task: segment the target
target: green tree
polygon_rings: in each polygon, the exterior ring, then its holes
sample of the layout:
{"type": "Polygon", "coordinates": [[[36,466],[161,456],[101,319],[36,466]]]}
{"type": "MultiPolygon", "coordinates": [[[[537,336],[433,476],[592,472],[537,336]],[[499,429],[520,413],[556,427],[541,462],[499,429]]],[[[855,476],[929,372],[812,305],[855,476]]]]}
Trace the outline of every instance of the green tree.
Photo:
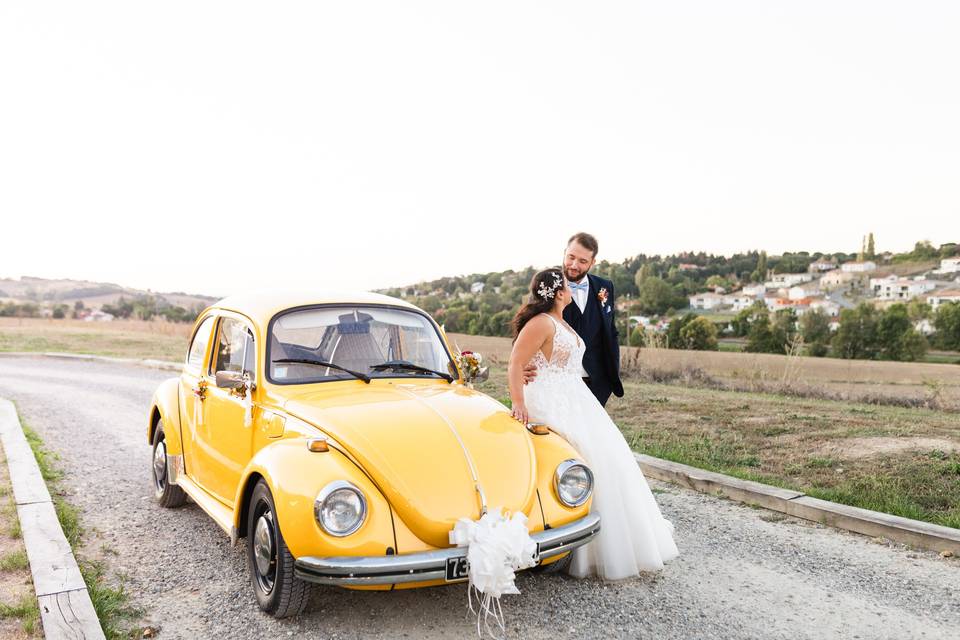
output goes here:
{"type": "Polygon", "coordinates": [[[950,350],[960,350],[960,302],[947,302],[939,304],[934,321],[934,325],[936,329],[936,342],[940,348],[950,350]]]}
{"type": "Polygon", "coordinates": [[[800,332],[808,349],[808,355],[815,357],[825,357],[829,351],[831,335],[829,316],[820,309],[816,309],[803,315],[800,321],[800,332]]]}
{"type": "Polygon", "coordinates": [[[747,336],[750,330],[750,327],[753,320],[761,315],[768,316],[769,312],[765,304],[762,300],[758,300],[751,306],[740,311],[731,321],[731,326],[734,336],[741,337],[747,336]]]}
{"type": "Polygon", "coordinates": [[[66,313],[69,309],[68,305],[64,304],[58,304],[53,307],[52,313],[52,317],[55,319],[63,319],[66,317],[66,313]]]}
{"type": "Polygon", "coordinates": [[[663,314],[668,308],[685,306],[682,296],[678,295],[672,286],[658,277],[650,277],[644,282],[639,295],[639,301],[644,313],[651,314],[663,314]]]}
{"type": "Polygon", "coordinates": [[[926,340],[915,329],[909,316],[907,307],[903,304],[894,304],[881,314],[877,327],[878,344],[880,349],[880,357],[887,360],[906,361],[914,361],[923,356],[927,350],[926,340]]]}
{"type": "Polygon", "coordinates": [[[671,320],[667,329],[667,347],[675,349],[685,349],[686,345],[682,336],[682,332],[686,325],[695,320],[698,316],[693,313],[688,313],[680,317],[676,317],[671,320]]]}
{"type": "Polygon", "coordinates": [[[698,350],[718,350],[718,342],[717,338],[718,334],[715,324],[706,318],[699,316],[688,322],[680,329],[679,335],[685,349],[698,350]]]}
{"type": "Polygon", "coordinates": [[[629,342],[629,346],[634,347],[643,347],[646,343],[646,335],[643,326],[638,324],[630,333],[629,342]]]}
{"type": "Polygon", "coordinates": [[[831,347],[834,354],[839,357],[850,359],[875,359],[879,351],[877,332],[879,315],[874,307],[867,303],[862,303],[853,309],[842,309],[840,316],[840,325],[831,341],[831,347]]]}
{"type": "Polygon", "coordinates": [[[932,319],[933,315],[931,305],[918,298],[911,301],[907,304],[907,311],[911,321],[914,325],[924,319],[932,319]]]}
{"type": "Polygon", "coordinates": [[[867,244],[866,257],[871,260],[876,257],[874,236],[871,231],[868,236],[867,244]]]}
{"type": "Polygon", "coordinates": [[[766,251],[761,251],[758,257],[756,267],[751,276],[751,282],[765,282],[768,269],[767,262],[767,256],[766,251]]]}
{"type": "Polygon", "coordinates": [[[783,352],[782,346],[778,344],[770,321],[769,314],[765,315],[759,315],[751,322],[744,351],[758,353],[774,353],[783,352]]]}

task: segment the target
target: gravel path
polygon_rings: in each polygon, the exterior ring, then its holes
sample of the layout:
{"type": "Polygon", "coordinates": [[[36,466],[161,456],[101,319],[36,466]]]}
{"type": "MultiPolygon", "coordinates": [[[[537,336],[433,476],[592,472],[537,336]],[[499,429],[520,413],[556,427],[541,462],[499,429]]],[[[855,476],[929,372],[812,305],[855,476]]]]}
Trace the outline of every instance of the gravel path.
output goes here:
{"type": "MultiPolygon", "coordinates": [[[[675,523],[681,556],[661,573],[618,584],[521,573],[517,582],[522,595],[503,598],[509,638],[655,638],[659,639],[810,638],[960,638],[960,561],[886,544],[652,481],[664,514],[675,523]]],[[[37,358],[0,357],[0,396],[15,400],[22,416],[61,458],[71,502],[80,507],[88,532],[87,553],[103,555],[114,574],[125,574],[135,603],[147,609],[146,623],[160,627],[160,638],[476,638],[466,607],[466,586],[390,592],[355,592],[318,587],[307,613],[295,620],[276,621],[258,612],[248,581],[242,546],[233,547],[212,520],[191,503],[179,510],[164,510],[153,504],[149,474],[150,450],[144,438],[147,405],[157,383],[171,374],[131,366],[37,358]]]]}

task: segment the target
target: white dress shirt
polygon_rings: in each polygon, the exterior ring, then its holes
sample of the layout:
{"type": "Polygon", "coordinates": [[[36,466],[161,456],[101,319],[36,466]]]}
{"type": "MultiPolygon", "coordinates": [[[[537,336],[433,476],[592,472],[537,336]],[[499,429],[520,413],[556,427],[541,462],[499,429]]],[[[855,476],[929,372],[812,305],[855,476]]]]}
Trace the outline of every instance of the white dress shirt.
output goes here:
{"type": "MultiPolygon", "coordinates": [[[[574,302],[579,308],[582,314],[585,313],[585,308],[589,293],[589,287],[585,290],[578,289],[573,291],[574,302]]],[[[583,367],[581,362],[581,377],[587,378],[589,375],[583,367]]],[[[578,285],[582,283],[588,282],[586,274],[580,281],[576,282],[578,285]]]]}

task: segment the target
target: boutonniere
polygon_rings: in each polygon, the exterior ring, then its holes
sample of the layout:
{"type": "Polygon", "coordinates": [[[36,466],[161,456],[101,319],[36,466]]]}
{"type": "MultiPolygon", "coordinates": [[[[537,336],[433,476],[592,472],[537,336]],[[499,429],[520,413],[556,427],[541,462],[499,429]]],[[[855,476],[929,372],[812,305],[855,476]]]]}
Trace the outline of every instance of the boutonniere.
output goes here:
{"type": "Polygon", "coordinates": [[[607,301],[608,297],[608,293],[606,288],[601,288],[598,293],[597,296],[601,304],[601,305],[605,305],[607,301]]]}

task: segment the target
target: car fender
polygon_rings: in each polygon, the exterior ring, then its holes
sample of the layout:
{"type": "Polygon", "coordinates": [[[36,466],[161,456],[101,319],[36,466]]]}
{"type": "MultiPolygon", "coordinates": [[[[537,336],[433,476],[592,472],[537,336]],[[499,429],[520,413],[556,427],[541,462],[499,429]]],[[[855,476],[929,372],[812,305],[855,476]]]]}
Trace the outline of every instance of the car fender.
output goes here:
{"type": "Polygon", "coordinates": [[[537,458],[537,488],[545,526],[553,528],[572,522],[589,514],[592,501],[592,496],[580,507],[568,507],[558,499],[554,485],[554,479],[557,467],[565,460],[572,459],[583,460],[572,445],[559,435],[552,431],[544,435],[531,435],[537,458]]]}
{"type": "Polygon", "coordinates": [[[147,432],[148,443],[152,445],[155,428],[158,419],[163,420],[166,444],[167,455],[182,455],[179,403],[179,378],[169,378],[159,385],[152,398],[147,432]]]}
{"type": "Polygon", "coordinates": [[[390,505],[375,484],[344,454],[332,447],[322,453],[308,450],[309,439],[299,436],[276,440],[260,449],[245,469],[235,497],[234,526],[240,538],[246,536],[248,501],[257,482],[262,477],[271,491],[281,532],[293,557],[350,555],[365,556],[391,555],[396,549],[390,505]],[[326,532],[314,518],[314,501],[323,487],[336,480],[346,480],[360,489],[366,500],[368,515],[359,530],[345,537],[336,537],[326,532]]]}

